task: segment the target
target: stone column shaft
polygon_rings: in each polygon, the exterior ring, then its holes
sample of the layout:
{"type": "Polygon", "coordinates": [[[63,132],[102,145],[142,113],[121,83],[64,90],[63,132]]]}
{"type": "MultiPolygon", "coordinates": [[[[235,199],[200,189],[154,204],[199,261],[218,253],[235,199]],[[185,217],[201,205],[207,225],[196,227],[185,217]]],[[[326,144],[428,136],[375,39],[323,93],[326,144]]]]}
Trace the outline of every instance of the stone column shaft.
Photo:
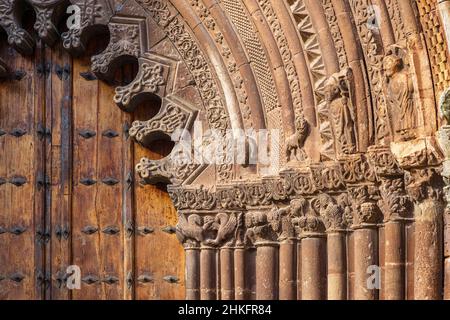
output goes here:
{"type": "Polygon", "coordinates": [[[385,223],[384,233],[385,231],[385,256],[384,289],[383,287],[384,295],[384,299],[389,300],[403,300],[405,297],[405,258],[404,223],[401,221],[389,221],[385,223]]]}
{"type": "Polygon", "coordinates": [[[281,241],[279,251],[279,300],[295,300],[297,295],[296,290],[296,241],[291,239],[281,241]]]}
{"type": "Polygon", "coordinates": [[[376,227],[367,227],[354,230],[354,258],[355,268],[354,272],[355,276],[354,293],[354,300],[376,300],[378,297],[378,291],[376,288],[372,288],[368,285],[370,273],[370,267],[373,266],[378,267],[378,239],[376,227]]]}
{"type": "Polygon", "coordinates": [[[257,249],[256,256],[256,300],[274,300],[278,299],[278,243],[274,242],[257,242],[256,245],[257,249]]]}
{"type": "Polygon", "coordinates": [[[200,300],[213,300],[217,299],[216,264],[216,249],[211,247],[202,247],[200,253],[200,300]]]}
{"type": "Polygon", "coordinates": [[[234,289],[234,253],[232,248],[225,247],[220,249],[220,274],[221,282],[220,280],[221,288],[221,300],[234,300],[235,296],[234,289]]]}
{"type": "Polygon", "coordinates": [[[346,239],[345,232],[328,232],[327,237],[328,281],[328,300],[347,300],[347,266],[346,239]]]}
{"type": "Polygon", "coordinates": [[[243,300],[247,299],[246,294],[245,271],[245,248],[241,247],[237,247],[234,251],[234,284],[235,300],[243,300]]]}
{"type": "Polygon", "coordinates": [[[426,299],[435,300],[442,298],[442,266],[443,262],[442,239],[442,232],[443,228],[441,206],[435,200],[428,199],[415,206],[415,245],[414,268],[415,279],[414,284],[414,293],[415,299],[422,300],[426,299]]]}
{"type": "Polygon", "coordinates": [[[327,281],[326,272],[326,239],[323,237],[317,236],[319,237],[309,237],[301,239],[302,251],[302,300],[326,300],[326,285],[327,281]]]}
{"type": "Polygon", "coordinates": [[[200,252],[199,248],[185,248],[186,260],[186,279],[186,300],[200,300],[200,252]]]}

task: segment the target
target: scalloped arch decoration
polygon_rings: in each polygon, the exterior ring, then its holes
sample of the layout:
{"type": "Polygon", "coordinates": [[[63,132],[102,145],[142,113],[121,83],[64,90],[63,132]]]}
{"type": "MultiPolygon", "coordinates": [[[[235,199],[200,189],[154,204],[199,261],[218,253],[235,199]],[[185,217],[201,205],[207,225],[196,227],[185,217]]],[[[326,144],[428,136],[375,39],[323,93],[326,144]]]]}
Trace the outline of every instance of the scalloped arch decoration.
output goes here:
{"type": "MultiPolygon", "coordinates": [[[[448,42],[442,21],[449,13],[439,14],[440,6],[433,0],[402,1],[397,0],[70,0],[80,8],[80,26],[59,34],[56,26],[65,9],[63,1],[28,0],[36,13],[35,34],[50,46],[60,38],[66,50],[81,55],[89,39],[107,27],[111,40],[105,50],[91,59],[93,72],[101,79],[111,80],[117,67],[133,59],[138,61],[139,71],[132,83],[115,89],[114,102],[127,113],[149,95],[156,95],[163,101],[160,111],[150,119],[133,123],[129,134],[138,144],[149,145],[157,134],[171,134],[178,128],[192,133],[196,120],[206,129],[217,129],[224,140],[227,129],[279,129],[281,138],[276,150],[281,156],[274,174],[266,175],[262,165],[215,165],[174,163],[169,156],[160,160],[141,159],[135,170],[149,183],[164,181],[170,184],[169,193],[180,216],[177,233],[186,250],[187,297],[194,299],[232,298],[291,299],[357,298],[376,299],[380,293],[365,288],[365,268],[382,260],[395,266],[385,268],[384,298],[405,298],[405,259],[387,246],[381,258],[377,246],[383,229],[386,237],[396,237],[412,220],[418,232],[426,232],[434,225],[442,223],[443,181],[439,171],[445,158],[434,133],[443,125],[438,115],[438,98],[450,84],[448,42]],[[255,250],[258,267],[251,276],[245,266],[255,250]],[[433,210],[434,221],[423,221],[422,210],[433,210]],[[209,278],[218,269],[220,286],[209,278]],[[246,283],[246,276],[256,278],[253,288],[246,283]],[[181,68],[188,71],[187,79],[179,79],[181,68]],[[161,54],[163,46],[171,49],[172,54],[161,54]],[[347,265],[348,254],[355,260],[347,265]],[[334,257],[333,249],[343,253],[334,257]]],[[[23,0],[0,0],[0,26],[7,33],[9,45],[25,55],[32,52],[35,39],[22,25],[19,18],[23,0]]],[[[417,239],[415,257],[414,298],[440,298],[442,265],[419,255],[424,245],[417,239]]],[[[440,242],[431,235],[423,241],[436,251],[440,242]]],[[[7,63],[0,60],[0,78],[8,75],[7,63]]],[[[402,237],[399,244],[403,250],[407,242],[402,237]]]]}

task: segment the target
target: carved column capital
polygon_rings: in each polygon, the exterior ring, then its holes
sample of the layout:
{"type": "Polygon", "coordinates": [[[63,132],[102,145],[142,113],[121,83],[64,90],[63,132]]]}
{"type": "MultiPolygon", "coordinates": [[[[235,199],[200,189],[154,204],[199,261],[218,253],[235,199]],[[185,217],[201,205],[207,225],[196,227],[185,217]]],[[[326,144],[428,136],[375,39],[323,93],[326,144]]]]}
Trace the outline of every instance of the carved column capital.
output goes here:
{"type": "Polygon", "coordinates": [[[321,194],[316,198],[314,198],[311,202],[312,207],[320,216],[328,233],[335,232],[344,232],[347,228],[351,221],[351,210],[350,203],[348,200],[347,194],[343,194],[336,199],[329,195],[325,194],[321,194]]]}
{"type": "Polygon", "coordinates": [[[299,211],[299,215],[293,218],[292,222],[297,233],[300,238],[316,237],[320,237],[325,235],[325,226],[323,221],[318,211],[313,206],[313,201],[319,201],[314,199],[309,202],[305,200],[305,201],[302,205],[301,211],[299,211]]]}
{"type": "Polygon", "coordinates": [[[197,248],[201,246],[203,248],[213,248],[224,247],[241,246],[244,240],[243,231],[243,213],[228,212],[220,212],[216,214],[206,215],[202,215],[194,213],[183,213],[179,215],[179,220],[176,229],[177,236],[180,242],[187,248],[197,248]]]}
{"type": "Polygon", "coordinates": [[[444,182],[437,168],[418,168],[407,171],[406,176],[406,188],[413,201],[417,203],[427,200],[431,200],[440,202],[443,198],[443,192],[444,182]]]}
{"type": "Polygon", "coordinates": [[[404,172],[400,167],[389,147],[385,146],[374,146],[369,148],[368,154],[370,164],[376,174],[378,182],[380,183],[379,188],[381,198],[378,204],[384,215],[384,221],[391,221],[407,217],[412,211],[412,204],[405,190],[404,179],[404,172]]]}
{"type": "Polygon", "coordinates": [[[277,232],[280,228],[280,222],[277,218],[278,214],[275,208],[259,211],[246,212],[245,216],[245,225],[246,229],[245,234],[245,240],[247,245],[252,245],[256,246],[263,245],[277,245],[277,241],[278,237],[277,232]]]}
{"type": "Polygon", "coordinates": [[[371,185],[363,185],[349,188],[349,194],[352,201],[353,206],[353,210],[352,229],[374,227],[381,222],[382,218],[382,214],[377,204],[379,197],[379,191],[375,186],[371,185]]]}

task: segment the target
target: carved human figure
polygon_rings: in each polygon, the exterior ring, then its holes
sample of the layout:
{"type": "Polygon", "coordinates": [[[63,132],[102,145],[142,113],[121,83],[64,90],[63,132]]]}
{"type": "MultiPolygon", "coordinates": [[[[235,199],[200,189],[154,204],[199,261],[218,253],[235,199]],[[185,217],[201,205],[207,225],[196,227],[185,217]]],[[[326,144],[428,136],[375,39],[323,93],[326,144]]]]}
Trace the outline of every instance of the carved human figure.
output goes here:
{"type": "Polygon", "coordinates": [[[355,118],[354,105],[352,100],[351,91],[352,71],[350,68],[346,68],[337,73],[333,74],[326,82],[325,87],[325,97],[329,107],[331,121],[333,124],[334,133],[338,143],[338,153],[343,154],[347,154],[356,153],[356,141],[355,118]]]}
{"type": "Polygon", "coordinates": [[[383,68],[385,77],[384,82],[386,99],[390,116],[392,120],[392,125],[395,139],[408,140],[415,137],[414,130],[417,126],[417,107],[414,98],[414,86],[406,64],[401,54],[402,50],[399,46],[395,46],[389,50],[383,61],[383,68]]]}

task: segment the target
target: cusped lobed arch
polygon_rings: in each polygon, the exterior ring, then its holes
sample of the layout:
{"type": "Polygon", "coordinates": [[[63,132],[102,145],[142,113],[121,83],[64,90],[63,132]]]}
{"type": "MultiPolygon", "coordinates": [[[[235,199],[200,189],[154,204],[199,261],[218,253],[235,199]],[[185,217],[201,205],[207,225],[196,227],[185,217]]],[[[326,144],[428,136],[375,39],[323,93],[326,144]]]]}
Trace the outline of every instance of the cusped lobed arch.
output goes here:
{"type": "MultiPolygon", "coordinates": [[[[137,62],[139,72],[130,84],[116,88],[114,102],[125,111],[130,113],[147,96],[157,96],[161,101],[161,110],[150,119],[133,123],[129,133],[137,142],[147,146],[162,135],[171,135],[179,129],[192,133],[197,119],[204,129],[216,129],[225,140],[226,130],[277,129],[281,135],[279,144],[271,147],[281,158],[269,175],[260,164],[229,164],[175,163],[170,155],[160,160],[141,159],[135,169],[147,183],[163,182],[171,184],[169,192],[180,217],[177,233],[194,262],[199,259],[190,249],[228,247],[247,249],[263,243],[277,243],[287,238],[323,236],[325,230],[343,230],[371,228],[392,218],[412,218],[411,202],[424,199],[423,190],[443,186],[437,173],[444,158],[434,136],[442,122],[438,115],[438,100],[444,90],[450,85],[447,42],[435,0],[363,0],[154,0],[104,1],[70,0],[80,11],[80,25],[59,35],[56,25],[68,3],[61,1],[30,1],[30,5],[36,10],[36,34],[50,46],[60,37],[65,48],[75,54],[82,54],[89,40],[108,31],[110,40],[105,50],[92,58],[92,70],[100,79],[110,80],[118,66],[131,61],[137,62]]],[[[9,44],[25,55],[32,51],[35,41],[21,25],[18,0],[0,0],[0,26],[7,32],[9,44]]],[[[255,295],[260,298],[271,298],[277,291],[270,286],[255,295]]],[[[0,60],[0,76],[8,78],[8,64],[0,60]]],[[[200,298],[194,286],[188,297],[200,298]]],[[[195,270],[187,270],[188,274],[195,277],[195,270]]],[[[311,293],[311,297],[320,298],[320,294],[311,293]]]]}

